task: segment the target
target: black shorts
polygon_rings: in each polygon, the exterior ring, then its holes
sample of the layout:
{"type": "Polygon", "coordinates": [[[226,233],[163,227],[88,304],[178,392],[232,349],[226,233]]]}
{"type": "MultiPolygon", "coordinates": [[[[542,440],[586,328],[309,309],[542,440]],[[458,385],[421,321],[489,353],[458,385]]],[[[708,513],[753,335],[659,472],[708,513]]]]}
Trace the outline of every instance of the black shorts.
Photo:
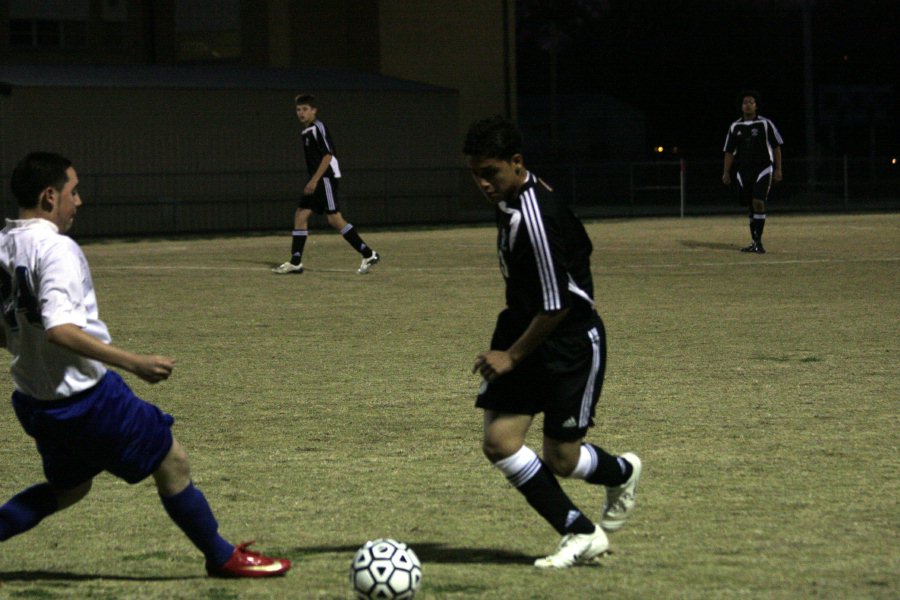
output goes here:
{"type": "MultiPolygon", "coordinates": [[[[604,324],[596,313],[594,325],[583,333],[552,337],[512,371],[490,382],[483,381],[476,402],[476,407],[503,413],[533,415],[544,412],[544,436],[561,441],[572,441],[583,438],[594,423],[595,408],[601,393],[606,363],[606,345],[604,324]]],[[[492,349],[507,349],[513,340],[503,331],[500,319],[492,341],[492,349]]]]}
{"type": "Polygon", "coordinates": [[[771,165],[761,168],[743,168],[738,170],[736,174],[736,179],[739,187],[741,204],[749,207],[752,211],[752,199],[758,199],[763,201],[767,200],[772,186],[773,174],[773,167],[771,165]]]}
{"type": "Polygon", "coordinates": [[[319,182],[313,194],[303,196],[298,204],[299,208],[309,209],[318,214],[333,214],[339,212],[340,210],[337,198],[337,193],[339,180],[334,178],[322,177],[319,182]]]}

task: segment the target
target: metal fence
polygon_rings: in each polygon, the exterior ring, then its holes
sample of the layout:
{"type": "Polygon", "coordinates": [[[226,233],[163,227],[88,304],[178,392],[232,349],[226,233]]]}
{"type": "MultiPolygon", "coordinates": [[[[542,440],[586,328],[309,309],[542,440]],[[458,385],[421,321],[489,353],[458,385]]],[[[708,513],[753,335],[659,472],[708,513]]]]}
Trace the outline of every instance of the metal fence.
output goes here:
{"type": "MultiPolygon", "coordinates": [[[[79,174],[81,191],[87,203],[78,213],[77,232],[80,236],[108,236],[282,230],[288,228],[307,177],[297,171],[79,174]]],[[[607,162],[584,164],[531,164],[530,168],[572,201],[584,217],[667,216],[710,214],[740,211],[736,191],[721,184],[721,161],[698,161],[607,162]]],[[[354,223],[370,225],[440,224],[490,220],[492,212],[463,167],[347,170],[340,183],[341,210],[354,223]]],[[[772,191],[768,211],[819,211],[900,210],[900,167],[887,158],[873,159],[846,158],[830,160],[788,160],[784,162],[785,179],[772,191]]],[[[16,213],[7,175],[0,177],[8,217],[16,213]]],[[[324,226],[324,220],[317,220],[313,226],[324,226]]]]}
{"type": "MultiPolygon", "coordinates": [[[[686,215],[713,214],[739,210],[737,184],[726,187],[721,182],[722,160],[687,160],[681,161],[614,162],[574,165],[533,165],[533,169],[567,195],[584,212],[599,216],[686,215]]],[[[893,158],[844,158],[831,159],[800,159],[784,160],[784,180],[772,188],[767,209],[774,211],[823,211],[900,210],[900,164],[893,158]]]]}

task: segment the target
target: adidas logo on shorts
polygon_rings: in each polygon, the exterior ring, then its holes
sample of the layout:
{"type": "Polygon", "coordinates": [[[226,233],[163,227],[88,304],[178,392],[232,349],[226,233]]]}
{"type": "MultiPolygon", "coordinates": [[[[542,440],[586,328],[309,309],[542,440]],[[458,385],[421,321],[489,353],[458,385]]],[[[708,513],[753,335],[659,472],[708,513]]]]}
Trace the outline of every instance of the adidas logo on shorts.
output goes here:
{"type": "Polygon", "coordinates": [[[573,417],[569,417],[568,419],[563,422],[561,426],[564,428],[573,428],[577,427],[577,422],[575,418],[573,417]]]}

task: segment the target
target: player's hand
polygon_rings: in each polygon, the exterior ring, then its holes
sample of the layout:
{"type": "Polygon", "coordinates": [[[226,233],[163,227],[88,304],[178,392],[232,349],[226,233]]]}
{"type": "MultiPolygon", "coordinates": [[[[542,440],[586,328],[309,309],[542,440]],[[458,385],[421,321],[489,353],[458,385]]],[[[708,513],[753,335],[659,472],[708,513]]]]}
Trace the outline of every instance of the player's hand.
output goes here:
{"type": "Polygon", "coordinates": [[[781,182],[783,178],[783,173],[781,169],[775,169],[773,173],[773,182],[781,182]]]}
{"type": "Polygon", "coordinates": [[[304,188],[303,193],[306,197],[307,196],[314,194],[317,185],[317,181],[310,180],[304,188]]]}
{"type": "Polygon", "coordinates": [[[136,375],[142,379],[152,384],[168,379],[174,368],[175,364],[175,360],[171,358],[155,355],[140,355],[137,360],[132,371],[136,375]]]}
{"type": "Polygon", "coordinates": [[[472,372],[479,373],[486,381],[492,381],[498,377],[511,371],[515,368],[515,364],[509,352],[493,350],[480,353],[477,357],[472,372]]]}
{"type": "Polygon", "coordinates": [[[731,184],[731,178],[730,173],[725,172],[727,173],[723,173],[722,177],[722,181],[726,186],[731,184]]]}

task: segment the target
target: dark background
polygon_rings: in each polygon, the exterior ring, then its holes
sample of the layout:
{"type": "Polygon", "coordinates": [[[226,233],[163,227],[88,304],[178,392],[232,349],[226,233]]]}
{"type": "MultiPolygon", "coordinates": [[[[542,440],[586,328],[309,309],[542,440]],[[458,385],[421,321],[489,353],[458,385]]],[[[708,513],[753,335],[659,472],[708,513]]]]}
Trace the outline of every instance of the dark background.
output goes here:
{"type": "MultiPolygon", "coordinates": [[[[556,54],[556,94],[594,93],[612,96],[645,113],[647,128],[647,155],[659,144],[670,157],[675,146],[682,157],[719,157],[728,123],[739,117],[736,98],[741,89],[754,88],[763,94],[759,113],[774,120],[786,141],[785,150],[794,156],[813,154],[820,156],[894,156],[900,151],[898,118],[900,75],[900,0],[715,0],[695,1],[673,0],[517,0],[517,73],[519,94],[547,95],[548,112],[552,104],[554,49],[556,54]],[[806,148],[802,6],[805,1],[811,9],[816,148],[806,148]],[[850,108],[829,108],[823,93],[830,88],[849,98],[850,108]]],[[[566,119],[565,106],[557,106],[557,119],[566,119]]],[[[561,140],[555,152],[565,155],[565,140],[561,140]]]]}

